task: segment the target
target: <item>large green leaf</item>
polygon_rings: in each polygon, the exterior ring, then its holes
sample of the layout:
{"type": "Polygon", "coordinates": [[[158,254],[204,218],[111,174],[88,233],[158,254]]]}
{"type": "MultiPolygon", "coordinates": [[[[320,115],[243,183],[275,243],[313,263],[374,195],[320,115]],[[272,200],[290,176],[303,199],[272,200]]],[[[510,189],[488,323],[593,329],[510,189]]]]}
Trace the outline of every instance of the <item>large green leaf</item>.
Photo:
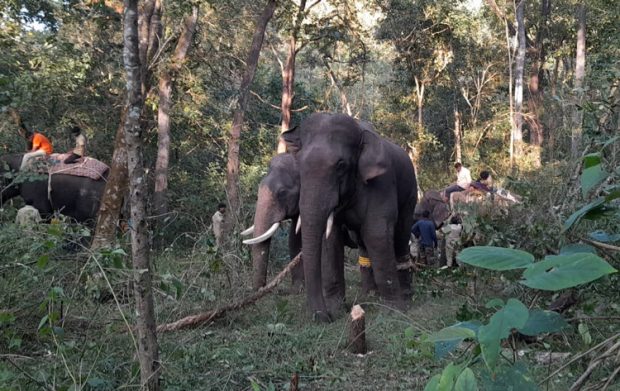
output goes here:
{"type": "Polygon", "coordinates": [[[470,265],[487,269],[500,271],[518,269],[527,267],[534,262],[534,257],[525,251],[500,247],[488,246],[477,246],[464,249],[457,257],[459,261],[470,265]]]}
{"type": "Polygon", "coordinates": [[[481,378],[482,382],[482,389],[486,391],[535,391],[540,390],[532,377],[528,372],[527,368],[522,362],[518,362],[513,366],[500,366],[493,372],[483,370],[481,378]]]}
{"type": "Polygon", "coordinates": [[[442,372],[441,377],[437,386],[437,391],[452,391],[453,387],[454,387],[454,383],[457,377],[461,371],[461,367],[452,363],[450,363],[442,372]]]}
{"type": "Polygon", "coordinates": [[[593,153],[585,155],[583,158],[583,165],[584,169],[590,168],[601,164],[601,154],[597,152],[598,153],[593,153]]]}
{"type": "Polygon", "coordinates": [[[454,391],[477,391],[478,389],[477,381],[472,370],[469,368],[465,368],[458,377],[455,384],[454,391]]]}
{"type": "Polygon", "coordinates": [[[581,176],[581,183],[582,195],[585,197],[588,193],[591,190],[598,185],[610,175],[609,173],[604,170],[600,164],[598,164],[584,169],[581,176]]]}
{"type": "Polygon", "coordinates": [[[468,328],[462,327],[458,327],[450,326],[432,334],[428,336],[426,340],[429,342],[440,342],[449,341],[457,339],[463,340],[469,338],[475,338],[476,332],[468,328]]]}
{"type": "Polygon", "coordinates": [[[563,233],[569,229],[577,222],[588,213],[597,209],[601,209],[606,200],[603,196],[584,206],[572,214],[565,222],[562,231],[563,233]]]}
{"type": "Polygon", "coordinates": [[[560,255],[568,255],[580,253],[589,253],[596,254],[596,249],[588,244],[576,243],[572,243],[564,246],[560,249],[560,255]]]}
{"type": "Polygon", "coordinates": [[[524,280],[520,281],[520,283],[534,289],[555,291],[572,287],[587,283],[595,280],[605,275],[616,272],[616,270],[604,260],[596,255],[588,253],[578,253],[569,255],[549,256],[542,261],[536,263],[524,271],[523,276],[524,280]]]}
{"type": "Polygon", "coordinates": [[[568,323],[563,318],[560,314],[552,311],[547,311],[539,309],[533,309],[535,310],[530,310],[528,319],[526,323],[522,328],[518,328],[519,332],[525,335],[534,336],[545,333],[557,332],[569,327],[568,323]]]}
{"type": "Polygon", "coordinates": [[[437,391],[438,389],[439,383],[441,376],[442,375],[438,374],[434,376],[433,376],[426,385],[424,389],[424,391],[437,391]]]}
{"type": "Polygon", "coordinates": [[[619,241],[620,239],[620,234],[610,234],[606,232],[601,230],[597,230],[597,231],[592,232],[589,234],[590,238],[600,242],[606,243],[619,241]]]}
{"type": "Polygon", "coordinates": [[[500,352],[501,340],[509,335],[510,331],[514,328],[518,329],[524,327],[528,319],[529,311],[527,307],[518,300],[511,298],[503,308],[495,313],[491,318],[489,324],[481,327],[478,332],[478,337],[485,362],[492,371],[495,366],[500,352]]]}
{"type": "Polygon", "coordinates": [[[470,321],[468,322],[460,322],[442,330],[446,330],[454,328],[459,329],[454,335],[455,337],[451,339],[448,338],[452,332],[451,330],[442,335],[442,339],[437,339],[434,346],[435,359],[440,360],[456,349],[463,340],[467,338],[474,338],[481,325],[478,321],[470,321]],[[461,329],[470,330],[470,332],[465,331],[461,329]]]}

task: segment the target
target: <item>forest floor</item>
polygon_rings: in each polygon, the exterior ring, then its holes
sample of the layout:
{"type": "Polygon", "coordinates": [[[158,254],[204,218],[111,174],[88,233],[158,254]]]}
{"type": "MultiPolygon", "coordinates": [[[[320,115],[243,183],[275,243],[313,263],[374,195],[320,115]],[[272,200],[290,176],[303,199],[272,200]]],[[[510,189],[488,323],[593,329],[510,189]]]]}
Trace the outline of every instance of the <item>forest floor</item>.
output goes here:
{"type": "MultiPolygon", "coordinates": [[[[359,274],[351,252],[346,268],[347,304],[358,303],[366,310],[366,336],[369,352],[362,356],[349,353],[346,312],[329,324],[314,322],[305,310],[305,293],[289,293],[290,282],[288,278],[273,292],[254,304],[197,328],[159,334],[162,380],[166,390],[289,390],[292,376],[298,376],[299,390],[423,390],[430,377],[441,372],[451,359],[435,360],[432,345],[422,342],[423,336],[462,320],[487,318],[484,305],[491,298],[524,295],[517,284],[494,273],[466,271],[462,268],[442,270],[428,269],[416,274],[414,299],[408,312],[400,312],[386,307],[377,296],[359,300],[359,274]]],[[[131,302],[126,295],[130,272],[120,267],[113,253],[97,259],[88,253],[70,254],[56,248],[50,262],[40,257],[30,261],[9,254],[18,251],[26,237],[17,237],[0,248],[8,256],[0,264],[0,390],[98,390],[137,389],[139,378],[135,356],[136,336],[128,332],[135,320],[131,302]],[[109,286],[114,287],[114,296],[109,295],[109,286]]],[[[158,325],[236,301],[250,294],[251,266],[247,252],[223,258],[208,247],[183,254],[171,248],[154,257],[156,270],[154,282],[158,325]]],[[[574,341],[581,339],[575,328],[553,339],[544,348],[542,341],[529,345],[518,341],[518,349],[529,352],[518,358],[530,368],[532,378],[541,379],[560,365],[540,366],[532,358],[536,350],[567,351],[566,341],[570,340],[576,350],[586,350],[574,341]]],[[[564,391],[584,369],[556,377],[542,389],[564,391]]],[[[272,254],[278,260],[270,265],[271,277],[284,267],[286,257],[281,245],[272,254]]],[[[592,328],[593,340],[600,339],[592,328]]],[[[452,359],[464,352],[460,348],[452,359]]]]}

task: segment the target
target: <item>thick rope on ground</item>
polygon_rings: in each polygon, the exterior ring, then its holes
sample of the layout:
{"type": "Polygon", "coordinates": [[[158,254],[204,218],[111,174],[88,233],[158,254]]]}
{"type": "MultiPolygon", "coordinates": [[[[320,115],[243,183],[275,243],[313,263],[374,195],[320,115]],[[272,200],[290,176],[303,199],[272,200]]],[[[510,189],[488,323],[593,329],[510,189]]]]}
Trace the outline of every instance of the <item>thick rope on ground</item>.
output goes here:
{"type": "Polygon", "coordinates": [[[238,302],[198,314],[186,317],[174,322],[157,326],[157,333],[180,330],[184,328],[197,327],[205,323],[222,316],[227,312],[240,309],[254,303],[271,291],[282,282],[286,275],[290,273],[293,268],[301,262],[302,258],[302,252],[295,256],[283,270],[271,281],[266,285],[251,295],[238,302]]]}

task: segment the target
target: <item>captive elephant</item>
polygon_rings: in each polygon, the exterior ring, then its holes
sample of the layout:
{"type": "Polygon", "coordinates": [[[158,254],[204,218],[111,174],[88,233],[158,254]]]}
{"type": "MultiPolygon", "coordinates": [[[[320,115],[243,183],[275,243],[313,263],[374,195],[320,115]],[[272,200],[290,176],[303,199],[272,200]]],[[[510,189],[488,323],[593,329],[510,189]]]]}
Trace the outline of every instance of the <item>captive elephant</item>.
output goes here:
{"type": "Polygon", "coordinates": [[[343,114],[314,113],[298,126],[284,133],[282,137],[295,157],[299,166],[301,183],[299,209],[300,207],[305,282],[308,306],[317,319],[325,321],[332,320],[327,308],[322,286],[322,274],[320,258],[322,242],[332,234],[334,221],[341,222],[356,233],[361,252],[366,252],[371,260],[374,279],[380,294],[389,302],[403,308],[410,299],[412,271],[408,245],[414,210],[417,199],[417,185],[413,166],[406,152],[398,146],[382,138],[373,130],[371,125],[343,114]]]}
{"type": "MultiPolygon", "coordinates": [[[[271,238],[284,220],[291,219],[288,238],[289,253],[291,258],[298,254],[301,249],[301,243],[302,233],[300,229],[299,210],[300,182],[299,170],[296,162],[291,154],[286,153],[274,156],[270,162],[268,173],[261,181],[259,185],[253,226],[243,232],[242,235],[254,235],[253,239],[247,239],[243,243],[252,245],[253,273],[253,289],[258,289],[266,284],[267,270],[271,238]]],[[[354,248],[358,247],[348,234],[346,227],[342,226],[323,243],[322,254],[322,262],[325,269],[323,284],[326,296],[333,296],[344,297],[344,285],[338,284],[343,278],[336,275],[343,268],[335,268],[334,265],[344,265],[344,245],[354,248]]],[[[301,263],[292,272],[292,281],[293,289],[299,291],[304,283],[303,267],[301,263]]],[[[334,301],[335,305],[343,303],[334,301]]]]}
{"type": "Polygon", "coordinates": [[[105,179],[96,180],[86,177],[62,174],[60,173],[51,175],[51,183],[48,183],[48,178],[46,174],[44,179],[34,178],[30,181],[26,180],[22,183],[13,183],[14,175],[19,172],[23,154],[14,154],[0,156],[0,204],[17,196],[21,196],[25,202],[31,202],[33,207],[38,209],[43,218],[49,218],[55,211],[84,223],[94,223],[105,186],[105,179]],[[48,195],[48,185],[51,187],[48,195]],[[12,175],[6,175],[9,171],[12,175]]]}

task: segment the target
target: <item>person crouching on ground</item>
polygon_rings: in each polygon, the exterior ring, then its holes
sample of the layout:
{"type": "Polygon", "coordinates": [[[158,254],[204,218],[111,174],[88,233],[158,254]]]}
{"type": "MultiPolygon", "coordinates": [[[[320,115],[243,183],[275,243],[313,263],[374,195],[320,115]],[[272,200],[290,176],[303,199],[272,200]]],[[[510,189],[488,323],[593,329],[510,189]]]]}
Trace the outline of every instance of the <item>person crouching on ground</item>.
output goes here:
{"type": "Polygon", "coordinates": [[[421,216],[424,218],[415,223],[411,229],[412,234],[419,239],[419,255],[421,260],[428,265],[437,266],[434,254],[434,250],[437,246],[437,242],[436,231],[434,222],[430,220],[430,212],[426,209],[421,216]]]}
{"type": "Polygon", "coordinates": [[[28,163],[32,158],[42,156],[49,156],[53,152],[53,148],[51,143],[47,137],[40,133],[31,131],[25,128],[23,124],[21,125],[25,132],[25,136],[29,143],[31,143],[31,150],[24,154],[20,168],[21,171],[26,167],[28,163]]]}
{"type": "Polygon", "coordinates": [[[64,160],[64,164],[70,164],[74,163],[85,155],[86,151],[86,137],[82,133],[80,127],[74,126],[71,130],[72,137],[75,139],[75,147],[71,153],[71,155],[64,160]]]}

